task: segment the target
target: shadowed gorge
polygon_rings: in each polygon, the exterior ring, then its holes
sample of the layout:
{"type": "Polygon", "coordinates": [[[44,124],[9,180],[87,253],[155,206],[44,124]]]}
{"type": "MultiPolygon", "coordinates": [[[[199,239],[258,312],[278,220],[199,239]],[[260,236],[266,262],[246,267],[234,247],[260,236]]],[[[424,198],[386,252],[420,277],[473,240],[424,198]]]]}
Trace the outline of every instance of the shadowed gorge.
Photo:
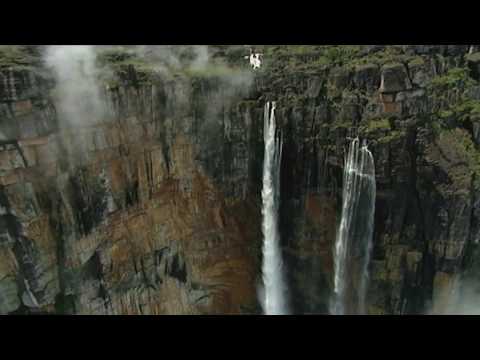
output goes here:
{"type": "Polygon", "coordinates": [[[262,284],[275,277],[277,296],[291,314],[363,313],[368,314],[419,314],[478,313],[480,216],[480,48],[476,45],[255,45],[253,49],[242,45],[83,46],[0,45],[0,314],[264,314],[262,284]],[[266,232],[272,236],[276,256],[266,271],[266,232]],[[266,122],[265,105],[275,103],[274,121],[266,122]],[[271,209],[269,230],[265,228],[266,204],[271,209]],[[343,310],[332,311],[332,303],[341,298],[343,310]],[[264,160],[268,158],[271,177],[265,178],[264,160]],[[266,149],[266,124],[271,124],[269,145],[266,149]],[[272,192],[266,191],[265,183],[271,184],[272,192]]]}

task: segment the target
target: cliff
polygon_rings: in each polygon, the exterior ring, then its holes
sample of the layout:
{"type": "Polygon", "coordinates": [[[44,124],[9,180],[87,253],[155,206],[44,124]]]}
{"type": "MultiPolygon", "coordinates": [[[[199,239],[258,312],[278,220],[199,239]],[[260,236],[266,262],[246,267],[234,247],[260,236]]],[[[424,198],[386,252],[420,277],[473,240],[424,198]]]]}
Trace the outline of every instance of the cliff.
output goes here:
{"type": "Polygon", "coordinates": [[[263,104],[270,100],[277,100],[277,117],[284,136],[281,182],[280,227],[292,303],[295,313],[327,313],[333,278],[332,248],[340,215],[343,159],[347,137],[358,133],[367,140],[376,162],[377,190],[374,244],[367,301],[370,314],[393,314],[442,312],[458,281],[476,287],[479,215],[478,188],[479,175],[480,55],[475,46],[391,46],[258,46],[265,59],[262,69],[253,72],[243,60],[244,46],[210,46],[209,51],[216,64],[174,72],[156,68],[155,60],[137,56],[124,49],[107,49],[98,55],[99,100],[105,110],[98,122],[88,118],[67,127],[58,103],[63,91],[43,61],[42,47],[7,47],[0,52],[0,313],[148,314],[259,313],[255,287],[260,280],[261,214],[261,176],[263,157],[263,104]]]}

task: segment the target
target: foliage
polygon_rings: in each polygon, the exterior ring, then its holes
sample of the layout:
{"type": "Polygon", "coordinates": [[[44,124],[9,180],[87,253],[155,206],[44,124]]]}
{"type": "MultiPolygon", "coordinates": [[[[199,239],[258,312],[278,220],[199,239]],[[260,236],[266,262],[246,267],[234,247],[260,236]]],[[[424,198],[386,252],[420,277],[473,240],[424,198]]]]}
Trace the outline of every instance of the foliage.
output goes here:
{"type": "Polygon", "coordinates": [[[480,119],[480,101],[472,99],[463,99],[463,100],[453,105],[449,108],[444,110],[439,111],[438,116],[439,114],[440,119],[444,120],[448,119],[453,118],[461,123],[471,120],[472,121],[476,121],[480,119]]]}
{"type": "Polygon", "coordinates": [[[383,119],[373,120],[368,123],[368,131],[385,130],[390,130],[390,123],[388,119],[382,118],[383,119]]]}
{"type": "Polygon", "coordinates": [[[439,76],[433,78],[430,83],[428,89],[432,92],[438,93],[454,89],[463,89],[467,87],[473,85],[474,81],[469,75],[469,70],[466,68],[461,68],[457,67],[449,70],[446,74],[439,76]]]}
{"type": "Polygon", "coordinates": [[[469,90],[476,85],[476,81],[470,77],[468,69],[463,67],[456,67],[449,70],[444,74],[433,78],[427,86],[427,92],[433,104],[434,111],[430,118],[429,126],[437,138],[442,135],[446,131],[451,131],[457,128],[470,128],[471,123],[476,122],[480,120],[480,101],[470,97],[469,90]]]}
{"type": "Polygon", "coordinates": [[[360,54],[361,46],[353,45],[286,45],[284,46],[265,46],[263,49],[265,60],[273,72],[286,70],[293,71],[311,72],[321,68],[336,66],[340,66],[347,63],[360,54]]]}
{"type": "Polygon", "coordinates": [[[229,76],[241,73],[241,70],[232,68],[222,65],[209,65],[204,67],[198,68],[186,68],[182,73],[188,77],[195,78],[205,78],[216,77],[229,76]]]}
{"type": "Polygon", "coordinates": [[[12,67],[18,70],[32,70],[32,65],[34,62],[32,55],[27,52],[25,47],[16,45],[0,45],[0,70],[12,67]]]}
{"type": "Polygon", "coordinates": [[[366,55],[356,56],[351,59],[348,64],[351,68],[359,65],[374,64],[380,66],[390,63],[396,62],[400,62],[404,63],[409,61],[413,59],[414,57],[404,54],[401,48],[397,46],[386,46],[380,50],[366,55]]]}
{"type": "Polygon", "coordinates": [[[97,60],[100,66],[104,66],[110,64],[120,63],[134,58],[135,54],[130,50],[123,47],[118,46],[113,48],[108,48],[98,53],[97,60]]]}
{"type": "Polygon", "coordinates": [[[480,154],[475,145],[470,134],[465,129],[455,128],[442,131],[439,135],[436,142],[443,152],[445,156],[452,164],[449,169],[449,175],[453,182],[460,185],[464,188],[468,187],[471,177],[474,175],[477,181],[475,185],[478,188],[478,182],[480,179],[480,154]],[[464,164],[464,167],[459,167],[458,164],[464,164]]]}
{"type": "Polygon", "coordinates": [[[425,60],[420,56],[416,56],[408,62],[408,66],[411,67],[424,65],[425,64],[425,60]]]}
{"type": "Polygon", "coordinates": [[[405,129],[399,128],[395,128],[393,125],[393,120],[389,118],[380,118],[376,119],[372,119],[363,124],[359,128],[359,133],[363,136],[371,140],[372,143],[387,144],[398,140],[403,138],[406,134],[405,129]]]}

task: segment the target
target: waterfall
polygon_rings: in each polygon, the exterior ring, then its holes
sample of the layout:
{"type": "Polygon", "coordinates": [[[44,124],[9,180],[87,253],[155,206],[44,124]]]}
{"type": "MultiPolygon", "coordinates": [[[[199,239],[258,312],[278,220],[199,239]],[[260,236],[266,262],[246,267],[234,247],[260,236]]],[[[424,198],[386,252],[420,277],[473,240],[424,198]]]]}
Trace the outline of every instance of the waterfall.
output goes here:
{"type": "Polygon", "coordinates": [[[263,293],[261,297],[264,314],[269,315],[283,315],[287,314],[286,294],[286,289],[283,272],[282,256],[279,241],[278,213],[280,197],[280,168],[282,152],[282,139],[280,134],[276,132],[275,113],[275,102],[265,104],[264,117],[264,137],[265,149],[263,173],[263,178],[262,201],[263,202],[262,213],[263,220],[262,225],[262,231],[264,236],[262,273],[263,277],[263,293]]]}
{"type": "Polygon", "coordinates": [[[351,141],[345,161],[343,184],[343,199],[341,219],[334,250],[334,296],[331,313],[338,315],[349,314],[366,314],[366,309],[365,301],[368,282],[368,268],[372,244],[376,192],[374,158],[364,142],[360,147],[359,138],[351,141]]]}

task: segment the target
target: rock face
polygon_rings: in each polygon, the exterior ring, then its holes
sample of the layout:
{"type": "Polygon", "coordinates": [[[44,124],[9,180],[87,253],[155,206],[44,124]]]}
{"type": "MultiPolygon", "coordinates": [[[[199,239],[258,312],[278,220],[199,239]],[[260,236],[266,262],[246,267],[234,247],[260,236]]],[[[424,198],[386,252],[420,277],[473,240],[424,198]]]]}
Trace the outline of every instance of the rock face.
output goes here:
{"type": "Polygon", "coordinates": [[[254,312],[257,306],[255,290],[257,261],[254,248],[260,236],[259,209],[252,191],[247,188],[251,159],[248,132],[239,129],[248,118],[239,110],[212,112],[206,103],[222,90],[221,85],[202,83],[199,89],[183,78],[175,88],[165,81],[138,87],[131,82],[103,92],[102,100],[110,111],[100,124],[65,129],[60,126],[49,90],[37,94],[39,105],[34,105],[31,96],[18,90],[21,75],[9,70],[12,79],[3,90],[2,105],[7,109],[2,118],[2,129],[10,129],[1,146],[1,180],[0,305],[0,313],[54,312],[82,314],[177,314],[254,312]],[[184,82],[190,92],[181,103],[176,93],[184,82]],[[229,117],[238,121],[230,126],[229,117]]]}
{"type": "MultiPolygon", "coordinates": [[[[281,97],[284,88],[295,88],[294,100],[283,97],[284,129],[288,132],[283,175],[282,220],[284,245],[291,255],[289,270],[298,312],[327,312],[328,293],[332,288],[332,250],[341,202],[341,174],[346,136],[358,133],[368,140],[375,157],[377,177],[377,193],[373,257],[370,271],[369,314],[393,314],[443,312],[441,304],[458,278],[462,278],[474,256],[468,254],[475,249],[478,236],[477,199],[478,195],[477,172],[478,146],[475,139],[478,103],[470,93],[477,85],[466,65],[467,49],[441,51],[443,56],[418,56],[425,51],[413,48],[400,51],[384,60],[376,52],[373,65],[355,65],[355,60],[348,59],[341,68],[329,68],[320,83],[326,84],[316,99],[308,99],[300,74],[280,75],[275,86],[265,86],[264,92],[274,92],[281,97]],[[351,81],[338,81],[340,73],[347,80],[352,70],[354,75],[351,81]],[[312,204],[316,199],[316,215],[312,204]]],[[[477,279],[473,271],[467,270],[471,279],[477,279]]]]}
{"type": "MultiPolygon", "coordinates": [[[[480,157],[478,135],[480,113],[476,53],[471,46],[362,46],[258,47],[266,59],[251,85],[212,74],[148,75],[145,79],[142,67],[134,63],[116,68],[119,57],[105,66],[116,74],[114,83],[102,79],[101,101],[108,110],[100,123],[65,129],[56,109],[55,80],[38,65],[0,67],[0,313],[141,314],[259,313],[256,286],[260,279],[261,215],[261,177],[263,157],[263,106],[266,101],[277,100],[277,121],[284,135],[281,186],[280,229],[294,313],[326,313],[333,284],[332,252],[341,208],[343,159],[347,136],[359,134],[368,140],[376,161],[377,191],[373,252],[367,301],[369,314],[394,314],[443,312],[444,302],[459,278],[476,285],[480,215],[479,204],[480,157]]],[[[238,49],[226,46],[209,49],[226,62],[235,63],[238,49]]],[[[251,72],[246,62],[243,71],[251,72]]]]}

